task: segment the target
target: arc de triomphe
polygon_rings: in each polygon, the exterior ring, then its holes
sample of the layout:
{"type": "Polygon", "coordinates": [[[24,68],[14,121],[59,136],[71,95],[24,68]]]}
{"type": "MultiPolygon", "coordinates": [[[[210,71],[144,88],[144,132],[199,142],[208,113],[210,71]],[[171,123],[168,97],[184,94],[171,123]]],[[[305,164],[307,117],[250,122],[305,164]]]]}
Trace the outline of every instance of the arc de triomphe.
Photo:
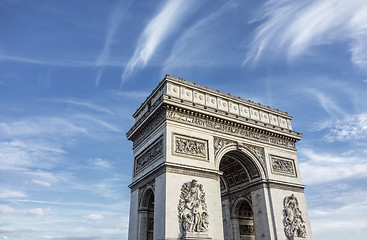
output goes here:
{"type": "Polygon", "coordinates": [[[291,117],[287,113],[186,81],[167,74],[133,115],[135,122],[134,126],[128,131],[127,136],[133,143],[134,164],[131,191],[129,230],[129,240],[158,239],[213,239],[274,240],[313,239],[304,194],[304,186],[301,181],[297,158],[296,143],[303,135],[292,130],[291,117]]]}

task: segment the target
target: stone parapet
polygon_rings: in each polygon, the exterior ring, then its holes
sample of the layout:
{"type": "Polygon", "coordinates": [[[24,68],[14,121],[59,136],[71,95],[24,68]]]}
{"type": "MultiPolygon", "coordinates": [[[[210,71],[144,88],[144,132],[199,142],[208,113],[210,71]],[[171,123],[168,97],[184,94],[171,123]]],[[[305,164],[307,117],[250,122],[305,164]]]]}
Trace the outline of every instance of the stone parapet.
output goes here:
{"type": "Polygon", "coordinates": [[[209,112],[216,112],[224,114],[231,118],[238,120],[243,119],[251,120],[257,123],[258,122],[269,128],[277,127],[283,129],[292,130],[291,121],[292,117],[288,115],[288,113],[259,104],[252,101],[233,96],[229,94],[223,93],[218,90],[214,90],[207,87],[196,84],[167,74],[165,77],[146,99],[133,115],[137,123],[143,120],[154,105],[160,100],[161,100],[163,95],[167,96],[173,100],[171,101],[191,103],[194,106],[202,106],[202,109],[206,110],[209,112]]]}

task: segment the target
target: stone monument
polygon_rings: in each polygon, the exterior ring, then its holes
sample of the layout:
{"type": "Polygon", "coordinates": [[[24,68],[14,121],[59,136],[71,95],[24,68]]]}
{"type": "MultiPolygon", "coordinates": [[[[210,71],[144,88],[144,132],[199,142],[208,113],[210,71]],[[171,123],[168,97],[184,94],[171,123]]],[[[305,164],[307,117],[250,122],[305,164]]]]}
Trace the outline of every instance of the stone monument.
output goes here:
{"type": "Polygon", "coordinates": [[[217,239],[237,240],[313,240],[304,193],[304,185],[302,184],[297,159],[296,143],[303,135],[292,130],[291,117],[287,113],[205,87],[167,74],[133,115],[136,124],[127,132],[127,138],[133,142],[134,163],[131,190],[129,229],[129,240],[217,239]]]}

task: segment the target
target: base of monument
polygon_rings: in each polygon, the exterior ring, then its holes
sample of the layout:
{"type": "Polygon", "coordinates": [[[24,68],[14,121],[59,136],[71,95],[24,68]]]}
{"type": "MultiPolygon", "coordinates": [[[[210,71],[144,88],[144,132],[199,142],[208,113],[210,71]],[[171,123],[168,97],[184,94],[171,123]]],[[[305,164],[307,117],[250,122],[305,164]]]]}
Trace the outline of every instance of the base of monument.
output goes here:
{"type": "Polygon", "coordinates": [[[187,233],[183,233],[182,238],[182,240],[210,240],[213,239],[209,237],[208,233],[194,232],[195,233],[188,232],[187,233]]]}

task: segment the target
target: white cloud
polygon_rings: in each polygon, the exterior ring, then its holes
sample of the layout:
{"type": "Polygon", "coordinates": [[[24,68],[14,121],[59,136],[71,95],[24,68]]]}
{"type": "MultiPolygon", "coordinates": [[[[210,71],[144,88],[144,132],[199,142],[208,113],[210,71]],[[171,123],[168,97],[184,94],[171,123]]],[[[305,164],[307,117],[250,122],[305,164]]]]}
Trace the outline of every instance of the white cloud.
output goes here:
{"type": "Polygon", "coordinates": [[[48,182],[43,181],[35,179],[32,179],[32,183],[43,186],[47,186],[48,187],[52,185],[48,182]]]}
{"type": "Polygon", "coordinates": [[[350,48],[352,62],[362,68],[367,68],[367,44],[365,40],[367,36],[367,2],[363,0],[323,0],[301,1],[281,0],[283,1],[268,1],[261,9],[258,20],[263,20],[263,22],[256,30],[246,58],[244,64],[251,61],[257,61],[261,58],[274,53],[279,54],[285,53],[288,58],[292,58],[307,54],[311,51],[313,47],[333,43],[346,43],[346,47],[350,48]]]}
{"type": "Polygon", "coordinates": [[[367,212],[367,192],[363,189],[353,189],[350,185],[348,188],[343,190],[331,188],[322,190],[322,193],[313,197],[312,203],[316,203],[317,206],[313,206],[309,211],[313,233],[323,239],[363,239],[365,235],[367,218],[367,215],[361,213],[367,212]]]}
{"type": "Polygon", "coordinates": [[[7,205],[1,205],[0,203],[0,214],[8,214],[14,212],[14,209],[11,207],[7,205]]]}
{"type": "Polygon", "coordinates": [[[299,159],[302,160],[299,165],[303,181],[306,184],[319,184],[328,182],[337,181],[354,178],[367,178],[367,159],[363,156],[357,156],[356,154],[352,156],[349,154],[343,156],[343,154],[337,155],[324,152],[322,153],[316,152],[310,149],[301,149],[299,159]]]}
{"type": "Polygon", "coordinates": [[[104,219],[104,216],[99,214],[90,214],[83,217],[86,219],[92,221],[100,221],[104,219]]]}
{"type": "Polygon", "coordinates": [[[27,196],[24,192],[11,190],[7,189],[6,189],[2,187],[1,191],[0,192],[0,198],[22,198],[27,196]]]}
{"type": "Polygon", "coordinates": [[[65,119],[56,117],[33,117],[23,120],[19,121],[5,122],[0,122],[0,130],[4,137],[4,135],[13,137],[18,136],[28,136],[26,137],[42,134],[50,134],[57,133],[61,134],[65,136],[75,134],[77,133],[88,134],[88,132],[85,128],[77,126],[71,122],[65,119]]]}
{"type": "Polygon", "coordinates": [[[0,142],[0,169],[6,169],[23,168],[32,167],[45,168],[49,168],[53,165],[53,161],[57,160],[65,151],[59,147],[54,144],[47,141],[31,140],[24,141],[18,140],[7,142],[0,142]]]}
{"type": "Polygon", "coordinates": [[[96,159],[91,159],[87,162],[93,167],[98,168],[108,169],[112,167],[112,163],[110,161],[99,158],[94,158],[96,159]]]}
{"type": "Polygon", "coordinates": [[[163,7],[155,17],[147,24],[138,41],[137,46],[135,50],[133,55],[127,64],[127,65],[122,76],[122,82],[131,77],[137,66],[138,67],[144,67],[150,59],[155,52],[157,48],[162,42],[165,39],[176,29],[182,18],[188,16],[188,10],[192,10],[191,5],[192,1],[189,2],[184,0],[169,0],[163,7]]]}
{"type": "Polygon", "coordinates": [[[350,141],[359,141],[367,139],[367,113],[361,113],[359,114],[352,115],[340,120],[327,121],[323,122],[319,125],[319,130],[324,130],[325,128],[328,132],[325,137],[328,140],[332,142],[337,141],[343,142],[350,141]]]}
{"type": "Polygon", "coordinates": [[[40,216],[44,215],[44,210],[41,208],[34,208],[36,209],[31,209],[27,211],[27,213],[33,216],[40,216]]]}

